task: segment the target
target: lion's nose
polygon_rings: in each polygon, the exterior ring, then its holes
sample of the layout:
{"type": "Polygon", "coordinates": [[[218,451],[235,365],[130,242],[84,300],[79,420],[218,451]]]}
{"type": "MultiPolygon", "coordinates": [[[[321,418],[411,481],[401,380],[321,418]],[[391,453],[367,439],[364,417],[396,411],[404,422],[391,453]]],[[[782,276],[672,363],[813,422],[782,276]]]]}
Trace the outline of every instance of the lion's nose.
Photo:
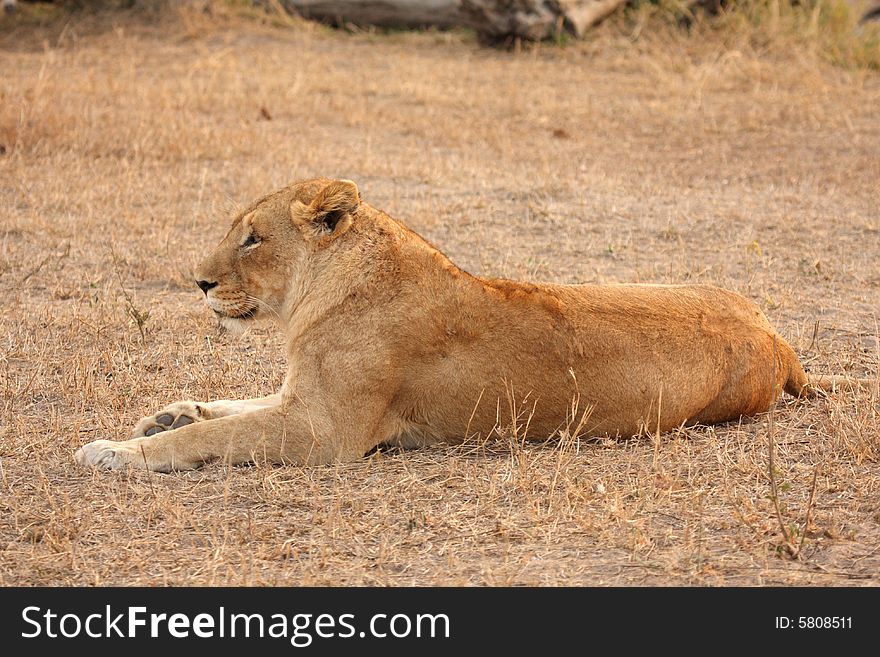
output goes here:
{"type": "Polygon", "coordinates": [[[218,282],[211,282],[203,280],[197,280],[196,283],[201,290],[207,295],[208,291],[213,288],[217,286],[218,282]]]}

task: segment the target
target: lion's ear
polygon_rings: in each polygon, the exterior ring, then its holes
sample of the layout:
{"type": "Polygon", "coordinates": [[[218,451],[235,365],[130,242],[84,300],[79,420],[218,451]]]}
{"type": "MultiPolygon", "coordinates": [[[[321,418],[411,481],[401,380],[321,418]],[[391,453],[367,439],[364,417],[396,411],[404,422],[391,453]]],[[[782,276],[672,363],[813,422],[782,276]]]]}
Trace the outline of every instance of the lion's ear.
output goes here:
{"type": "Polygon", "coordinates": [[[292,219],[308,238],[318,238],[331,235],[335,237],[340,235],[352,225],[352,215],[360,204],[359,192],[356,184],[348,180],[338,180],[328,184],[315,196],[311,203],[307,205],[299,201],[294,201],[290,209],[292,219]]]}

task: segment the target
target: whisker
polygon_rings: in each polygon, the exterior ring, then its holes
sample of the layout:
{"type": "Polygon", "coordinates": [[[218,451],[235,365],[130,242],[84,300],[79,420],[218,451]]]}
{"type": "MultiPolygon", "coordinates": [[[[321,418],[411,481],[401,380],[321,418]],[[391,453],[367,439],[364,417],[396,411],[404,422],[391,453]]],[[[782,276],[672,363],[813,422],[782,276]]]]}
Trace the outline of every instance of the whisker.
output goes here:
{"type": "Polygon", "coordinates": [[[267,303],[261,299],[249,294],[245,295],[246,300],[256,304],[261,307],[268,312],[276,316],[279,320],[283,321],[279,313],[267,303]]]}

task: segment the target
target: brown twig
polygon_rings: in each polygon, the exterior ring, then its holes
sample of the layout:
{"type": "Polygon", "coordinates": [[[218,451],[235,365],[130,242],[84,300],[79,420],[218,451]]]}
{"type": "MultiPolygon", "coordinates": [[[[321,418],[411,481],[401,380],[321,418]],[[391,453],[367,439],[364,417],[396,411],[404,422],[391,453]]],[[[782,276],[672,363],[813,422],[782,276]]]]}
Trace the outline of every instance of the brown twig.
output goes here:
{"type": "Polygon", "coordinates": [[[53,255],[60,261],[68,256],[70,252],[70,242],[67,242],[63,251],[57,255],[51,253],[46,255],[37,266],[32,269],[20,279],[20,283],[24,283],[40,271],[49,261],[53,255]]]}
{"type": "Polygon", "coordinates": [[[772,400],[768,415],[768,436],[769,458],[769,473],[771,492],[771,499],[773,503],[781,532],[785,541],[786,550],[794,557],[790,536],[784,522],[779,504],[777,486],[775,472],[775,460],[774,456],[775,446],[775,419],[774,415],[777,390],[776,378],[777,370],[777,339],[774,335],[773,348],[773,393],[772,400]]]}
{"type": "Polygon", "coordinates": [[[51,253],[50,255],[45,256],[42,260],[37,266],[32,269],[20,279],[20,283],[23,283],[36,274],[47,264],[51,257],[51,253]]]}
{"type": "Polygon", "coordinates": [[[815,320],[814,324],[812,336],[810,344],[805,351],[811,352],[813,348],[817,343],[819,327],[819,320],[815,320]]]}
{"type": "Polygon", "coordinates": [[[157,499],[156,493],[153,485],[152,478],[152,472],[149,467],[146,457],[144,448],[141,443],[140,449],[147,473],[148,484],[154,499],[157,499]]]}
{"type": "Polygon", "coordinates": [[[113,261],[114,269],[121,290],[127,304],[127,314],[135,320],[141,336],[142,343],[146,343],[145,334],[145,326],[151,312],[141,310],[136,306],[131,296],[125,288],[119,268],[119,260],[115,250],[111,247],[111,256],[113,261]]]}
{"type": "Polygon", "coordinates": [[[805,521],[797,551],[794,557],[799,558],[805,541],[806,535],[809,529],[817,484],[817,480],[819,469],[818,465],[814,470],[812,484],[807,508],[805,521]]]}
{"type": "Polygon", "coordinates": [[[652,468],[656,471],[659,458],[660,444],[661,436],[662,388],[661,386],[658,397],[657,422],[656,432],[653,437],[653,459],[652,468]]]}

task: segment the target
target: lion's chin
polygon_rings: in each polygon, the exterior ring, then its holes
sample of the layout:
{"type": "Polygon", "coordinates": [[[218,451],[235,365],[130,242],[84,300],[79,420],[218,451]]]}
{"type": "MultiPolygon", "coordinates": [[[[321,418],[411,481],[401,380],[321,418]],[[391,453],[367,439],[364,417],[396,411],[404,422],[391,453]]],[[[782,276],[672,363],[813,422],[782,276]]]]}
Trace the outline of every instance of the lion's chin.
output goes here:
{"type": "Polygon", "coordinates": [[[242,319],[225,316],[220,316],[219,321],[220,327],[233,335],[242,335],[249,327],[250,322],[242,319]]]}

